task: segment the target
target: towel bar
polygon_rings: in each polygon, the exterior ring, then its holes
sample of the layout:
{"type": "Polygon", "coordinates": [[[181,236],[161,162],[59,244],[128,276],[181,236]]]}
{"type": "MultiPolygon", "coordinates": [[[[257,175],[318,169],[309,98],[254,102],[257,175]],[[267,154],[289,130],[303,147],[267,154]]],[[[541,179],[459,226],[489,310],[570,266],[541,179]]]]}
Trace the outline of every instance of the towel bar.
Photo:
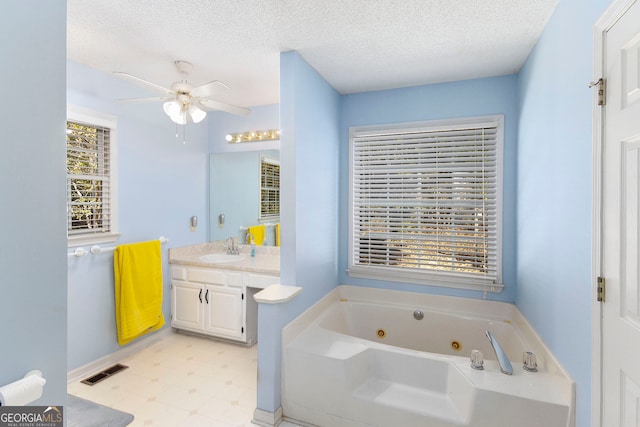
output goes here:
{"type": "Polygon", "coordinates": [[[83,248],[77,248],[72,252],[67,254],[69,258],[70,257],[81,257],[89,253],[83,248]]]}
{"type": "MultiPolygon", "coordinates": [[[[101,253],[114,251],[116,248],[115,246],[109,247],[100,247],[99,245],[95,245],[90,248],[90,252],[93,254],[97,254],[101,253]]],[[[169,240],[163,236],[162,236],[158,239],[161,243],[165,243],[169,240]]]]}
{"type": "MultiPolygon", "coordinates": [[[[260,224],[256,224],[259,225],[263,225],[267,227],[273,227],[277,225],[277,223],[264,223],[260,224]]],[[[242,231],[246,231],[250,228],[249,227],[241,226],[239,229],[242,231]]]]}

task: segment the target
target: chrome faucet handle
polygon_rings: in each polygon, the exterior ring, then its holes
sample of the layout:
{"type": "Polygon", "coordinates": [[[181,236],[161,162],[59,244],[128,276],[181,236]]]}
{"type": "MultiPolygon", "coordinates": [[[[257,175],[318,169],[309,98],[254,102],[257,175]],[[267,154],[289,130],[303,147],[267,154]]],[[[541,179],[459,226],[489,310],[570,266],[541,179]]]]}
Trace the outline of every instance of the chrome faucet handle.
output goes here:
{"type": "Polygon", "coordinates": [[[537,366],[537,360],[536,355],[532,352],[528,351],[523,353],[523,369],[529,372],[536,372],[538,371],[537,366]]]}
{"type": "Polygon", "coordinates": [[[229,236],[225,241],[225,246],[227,250],[227,254],[234,254],[234,251],[236,251],[235,242],[233,238],[234,237],[229,236]],[[230,240],[230,245],[229,243],[230,240]]]}
{"type": "Polygon", "coordinates": [[[478,350],[472,350],[470,358],[471,364],[471,368],[478,370],[484,370],[484,361],[482,352],[478,350]]]}

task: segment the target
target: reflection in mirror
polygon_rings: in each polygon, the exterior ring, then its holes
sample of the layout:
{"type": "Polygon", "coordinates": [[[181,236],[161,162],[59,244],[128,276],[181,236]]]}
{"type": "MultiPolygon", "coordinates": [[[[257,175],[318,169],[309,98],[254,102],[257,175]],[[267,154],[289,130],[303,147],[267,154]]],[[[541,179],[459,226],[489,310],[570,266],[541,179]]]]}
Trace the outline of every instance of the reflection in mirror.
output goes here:
{"type": "Polygon", "coordinates": [[[259,217],[260,221],[278,221],[280,216],[280,160],[263,154],[260,158],[260,202],[259,217]]]}
{"type": "MultiPolygon", "coordinates": [[[[210,200],[210,230],[209,237],[211,241],[223,240],[229,237],[234,237],[236,242],[243,243],[246,236],[246,229],[251,226],[265,223],[272,224],[279,222],[279,160],[280,156],[278,150],[253,151],[210,154],[209,192],[210,200]]],[[[275,245],[275,232],[274,227],[268,226],[266,232],[266,245],[275,245]]]]}

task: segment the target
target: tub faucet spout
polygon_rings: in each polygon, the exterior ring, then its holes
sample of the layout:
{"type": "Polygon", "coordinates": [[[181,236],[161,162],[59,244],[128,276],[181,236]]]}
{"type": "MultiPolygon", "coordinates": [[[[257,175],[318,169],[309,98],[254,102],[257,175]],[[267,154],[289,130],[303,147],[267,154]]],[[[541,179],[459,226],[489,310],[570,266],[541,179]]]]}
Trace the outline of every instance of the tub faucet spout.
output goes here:
{"type": "Polygon", "coordinates": [[[490,331],[486,331],[486,335],[490,342],[495,353],[502,373],[508,375],[512,375],[513,369],[511,364],[506,354],[502,348],[497,340],[490,331]]]}

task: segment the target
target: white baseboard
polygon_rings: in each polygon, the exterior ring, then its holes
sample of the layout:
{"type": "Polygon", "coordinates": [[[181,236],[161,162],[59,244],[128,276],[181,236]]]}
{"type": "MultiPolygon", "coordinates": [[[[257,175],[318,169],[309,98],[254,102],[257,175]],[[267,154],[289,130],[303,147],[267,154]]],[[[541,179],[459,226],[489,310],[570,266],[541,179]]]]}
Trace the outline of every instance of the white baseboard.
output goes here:
{"type": "Polygon", "coordinates": [[[277,427],[282,421],[282,413],[283,415],[282,407],[279,407],[275,412],[271,412],[267,411],[257,408],[254,411],[252,422],[253,423],[263,427],[277,427]]]}
{"type": "Polygon", "coordinates": [[[103,357],[75,369],[68,371],[67,376],[67,384],[71,383],[81,379],[89,375],[102,370],[118,362],[122,359],[145,348],[157,342],[168,335],[175,333],[171,327],[167,327],[157,332],[103,357]]]}

